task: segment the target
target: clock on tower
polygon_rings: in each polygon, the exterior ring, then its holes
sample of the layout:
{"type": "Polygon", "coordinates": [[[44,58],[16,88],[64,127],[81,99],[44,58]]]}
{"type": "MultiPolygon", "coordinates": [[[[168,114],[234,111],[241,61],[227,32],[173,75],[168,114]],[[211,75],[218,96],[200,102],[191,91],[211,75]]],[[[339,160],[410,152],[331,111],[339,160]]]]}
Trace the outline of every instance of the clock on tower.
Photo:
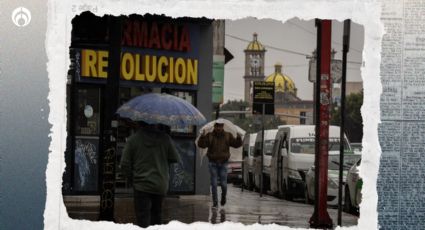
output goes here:
{"type": "Polygon", "coordinates": [[[251,67],[256,68],[260,67],[260,63],[261,59],[259,56],[255,56],[251,58],[251,67]]]}
{"type": "Polygon", "coordinates": [[[253,55],[251,58],[250,62],[250,66],[251,72],[250,70],[250,75],[254,76],[258,76],[260,73],[261,57],[260,59],[259,55],[253,55]]]}
{"type": "Polygon", "coordinates": [[[253,35],[253,39],[248,45],[246,49],[244,50],[245,54],[245,73],[244,77],[245,83],[245,101],[251,102],[251,90],[253,81],[264,81],[264,55],[266,51],[264,47],[257,39],[257,35],[255,32],[253,35]]]}

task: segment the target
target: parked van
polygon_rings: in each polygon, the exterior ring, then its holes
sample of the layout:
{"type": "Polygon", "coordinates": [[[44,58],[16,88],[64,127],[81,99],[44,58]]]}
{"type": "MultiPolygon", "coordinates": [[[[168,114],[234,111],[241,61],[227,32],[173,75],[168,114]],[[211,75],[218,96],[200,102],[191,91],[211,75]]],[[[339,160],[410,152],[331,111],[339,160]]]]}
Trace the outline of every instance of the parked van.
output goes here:
{"type": "MultiPolygon", "coordinates": [[[[284,125],[279,127],[275,142],[271,159],[270,188],[271,192],[289,200],[295,197],[304,197],[305,181],[305,177],[306,173],[314,163],[315,159],[315,126],[311,125],[284,125]]],[[[337,126],[329,126],[329,154],[339,154],[339,144],[340,128],[337,126]]],[[[347,139],[345,136],[345,150],[351,150],[347,139]]]]}
{"type": "MultiPolygon", "coordinates": [[[[271,164],[273,147],[276,139],[276,135],[279,129],[271,129],[269,130],[264,130],[264,147],[263,170],[263,192],[264,192],[270,189],[270,178],[271,164]]],[[[262,131],[258,131],[256,137],[254,149],[254,185],[255,189],[259,190],[261,181],[261,171],[262,139],[262,131]]]]}
{"type": "Polygon", "coordinates": [[[243,183],[244,187],[248,189],[252,189],[254,187],[253,176],[253,170],[254,166],[253,162],[254,156],[254,149],[257,133],[252,133],[254,134],[246,134],[243,141],[243,183]]]}

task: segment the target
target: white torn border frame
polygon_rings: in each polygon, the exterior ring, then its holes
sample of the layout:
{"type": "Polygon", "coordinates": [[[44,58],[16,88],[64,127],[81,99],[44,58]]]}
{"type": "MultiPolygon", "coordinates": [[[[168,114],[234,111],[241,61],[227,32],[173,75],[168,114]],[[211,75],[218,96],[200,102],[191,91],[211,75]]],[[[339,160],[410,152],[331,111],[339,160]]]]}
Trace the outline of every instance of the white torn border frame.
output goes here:
{"type": "MultiPolygon", "coordinates": [[[[154,1],[142,0],[130,0],[126,1],[114,0],[86,0],[60,1],[48,0],[48,24],[45,45],[48,58],[47,66],[50,91],[48,97],[50,109],[49,122],[52,124],[48,163],[46,173],[47,196],[44,217],[44,225],[46,229],[141,229],[131,224],[115,224],[111,222],[95,222],[71,219],[68,215],[63,201],[61,189],[62,185],[62,177],[65,167],[64,153],[66,144],[66,102],[65,98],[67,71],[70,65],[69,54],[71,31],[71,19],[81,12],[74,7],[84,5],[94,8],[93,13],[99,16],[106,14],[116,15],[145,14],[162,14],[173,17],[201,17],[225,19],[240,19],[250,16],[259,19],[271,18],[283,22],[292,18],[297,17],[303,20],[311,20],[316,18],[337,20],[342,21],[349,18],[354,22],[364,26],[365,36],[363,54],[364,65],[361,69],[362,78],[364,83],[364,102],[361,110],[364,124],[363,149],[363,157],[360,175],[364,180],[363,197],[360,209],[361,214],[357,226],[337,228],[341,229],[378,229],[376,184],[381,150],[378,141],[378,124],[380,120],[380,111],[379,106],[382,89],[380,78],[381,43],[384,32],[383,25],[380,19],[381,13],[381,4],[375,1],[361,0],[328,1],[308,0],[288,0],[284,1],[248,0],[158,0],[154,1]]],[[[227,222],[213,227],[218,229],[293,229],[285,226],[271,225],[262,226],[258,224],[250,225],[227,222]]],[[[207,223],[195,223],[188,225],[173,221],[167,225],[151,227],[148,229],[211,229],[213,226],[207,223]]]]}

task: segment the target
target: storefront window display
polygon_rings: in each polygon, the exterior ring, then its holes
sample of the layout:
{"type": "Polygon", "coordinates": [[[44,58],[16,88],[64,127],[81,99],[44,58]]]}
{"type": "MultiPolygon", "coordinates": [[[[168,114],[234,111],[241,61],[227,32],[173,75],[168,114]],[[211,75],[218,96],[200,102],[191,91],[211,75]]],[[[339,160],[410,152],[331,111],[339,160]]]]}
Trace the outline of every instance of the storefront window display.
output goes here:
{"type": "Polygon", "coordinates": [[[75,135],[88,135],[95,136],[99,135],[100,119],[100,89],[96,88],[82,88],[77,90],[78,100],[78,107],[77,105],[78,114],[76,118],[75,127],[75,135]]]}
{"type": "Polygon", "coordinates": [[[74,140],[74,173],[73,177],[74,185],[73,187],[74,191],[86,192],[91,191],[97,191],[99,170],[98,168],[99,156],[99,144],[100,122],[100,89],[96,88],[89,88],[83,87],[77,90],[76,111],[74,132],[76,136],[74,140]]]}

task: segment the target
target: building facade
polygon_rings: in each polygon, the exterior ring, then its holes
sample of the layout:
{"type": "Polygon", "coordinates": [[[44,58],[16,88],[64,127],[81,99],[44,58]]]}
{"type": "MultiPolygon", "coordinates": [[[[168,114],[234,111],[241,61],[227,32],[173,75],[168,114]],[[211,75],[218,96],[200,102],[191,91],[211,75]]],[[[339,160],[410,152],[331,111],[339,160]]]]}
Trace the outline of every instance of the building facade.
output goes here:
{"type": "Polygon", "coordinates": [[[266,76],[264,75],[265,55],[266,50],[262,44],[258,40],[258,36],[255,32],[253,35],[253,39],[244,51],[245,53],[245,73],[244,77],[245,81],[245,101],[249,102],[250,108],[252,108],[252,81],[258,81],[275,82],[275,114],[283,121],[287,124],[312,124],[313,122],[312,115],[313,117],[313,101],[301,100],[297,95],[297,89],[295,83],[289,75],[283,73],[283,65],[280,63],[276,63],[274,72],[266,76]]]}
{"type": "MultiPolygon", "coordinates": [[[[65,153],[66,167],[63,177],[63,195],[100,195],[102,202],[106,202],[104,196],[110,193],[117,194],[131,194],[132,187],[121,174],[119,167],[120,157],[127,138],[137,129],[134,122],[121,119],[115,115],[116,108],[132,98],[148,92],[167,93],[187,100],[199,109],[209,121],[212,111],[213,36],[213,20],[190,18],[174,18],[153,15],[120,17],[106,16],[99,17],[87,12],[73,18],[72,40],[70,49],[71,65],[68,73],[67,94],[68,125],[67,148],[65,153]]],[[[208,169],[202,165],[194,143],[198,127],[189,126],[184,128],[171,127],[170,133],[182,160],[182,164],[174,164],[170,170],[170,194],[209,194],[208,169]]]]}
{"type": "Polygon", "coordinates": [[[300,124],[313,124],[313,118],[312,120],[313,110],[313,101],[304,100],[300,99],[297,95],[297,89],[294,81],[287,75],[282,72],[282,63],[275,63],[275,72],[269,75],[265,79],[266,82],[275,82],[275,114],[283,121],[287,124],[299,125],[300,124]]]}

